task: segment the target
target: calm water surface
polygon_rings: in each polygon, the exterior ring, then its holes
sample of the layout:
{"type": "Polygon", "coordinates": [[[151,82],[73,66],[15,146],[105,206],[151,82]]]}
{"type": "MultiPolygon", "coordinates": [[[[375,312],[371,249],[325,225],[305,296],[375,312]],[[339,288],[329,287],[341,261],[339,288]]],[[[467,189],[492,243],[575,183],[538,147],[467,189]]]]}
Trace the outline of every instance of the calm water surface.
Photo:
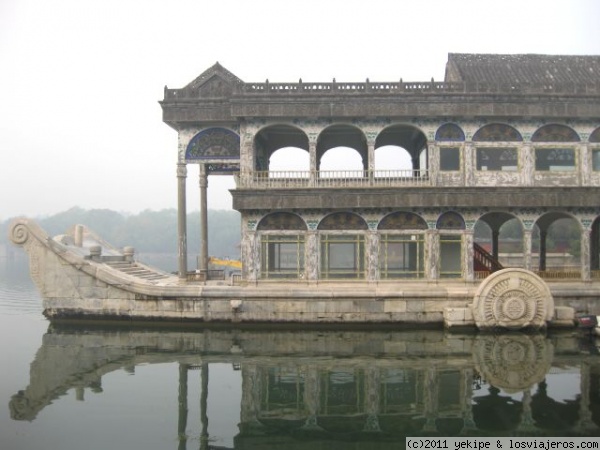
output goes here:
{"type": "Polygon", "coordinates": [[[593,346],[575,332],[541,335],[504,334],[499,336],[446,334],[440,331],[286,330],[160,327],[95,324],[51,324],[42,316],[42,300],[29,278],[26,257],[19,252],[15,258],[0,258],[0,425],[0,449],[306,449],[403,449],[405,435],[469,436],[552,435],[600,436],[600,359],[593,346]]]}

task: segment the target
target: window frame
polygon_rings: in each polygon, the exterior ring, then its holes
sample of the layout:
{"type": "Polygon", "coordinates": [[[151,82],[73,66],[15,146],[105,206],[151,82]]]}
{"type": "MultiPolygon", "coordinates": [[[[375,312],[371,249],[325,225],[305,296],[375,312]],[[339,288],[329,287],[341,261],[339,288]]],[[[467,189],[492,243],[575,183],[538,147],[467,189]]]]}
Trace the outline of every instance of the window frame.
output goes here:
{"type": "Polygon", "coordinates": [[[306,242],[305,235],[297,232],[284,234],[271,232],[269,233],[261,233],[260,240],[260,276],[264,279],[299,279],[304,278],[306,263],[306,242]],[[295,253],[296,263],[294,267],[284,267],[281,260],[282,252],[282,246],[286,245],[295,246],[295,253]],[[276,249],[278,257],[273,260],[271,252],[276,249]]]}
{"type": "Polygon", "coordinates": [[[380,234],[378,266],[380,279],[424,279],[426,276],[425,263],[426,255],[425,234],[422,232],[405,232],[399,233],[385,232],[380,234]],[[403,249],[403,267],[390,267],[390,259],[389,254],[390,244],[401,244],[403,249]],[[411,271],[410,257],[411,253],[415,255],[415,269],[411,271]],[[406,264],[405,251],[409,251],[408,258],[410,263],[406,264]],[[410,252],[411,243],[416,247],[416,251],[410,252]]]}
{"type": "MultiPolygon", "coordinates": [[[[320,252],[319,273],[319,279],[325,280],[350,279],[365,280],[367,271],[366,256],[366,241],[364,233],[356,232],[351,233],[321,232],[319,236],[319,248],[320,252]],[[352,268],[340,267],[331,267],[332,258],[331,249],[340,244],[354,244],[352,268]]],[[[341,255],[334,255],[338,257],[341,255]]]]}

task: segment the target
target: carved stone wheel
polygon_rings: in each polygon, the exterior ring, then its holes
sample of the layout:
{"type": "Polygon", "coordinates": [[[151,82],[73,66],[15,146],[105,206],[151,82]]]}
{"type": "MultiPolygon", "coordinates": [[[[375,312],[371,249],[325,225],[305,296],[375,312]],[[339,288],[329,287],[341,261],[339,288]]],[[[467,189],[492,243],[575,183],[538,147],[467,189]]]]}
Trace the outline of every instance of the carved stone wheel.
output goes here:
{"type": "Polygon", "coordinates": [[[484,335],[477,336],[473,352],[475,365],[480,374],[492,385],[507,392],[517,392],[525,390],[544,379],[551,367],[554,351],[551,343],[541,335],[531,334],[526,335],[510,333],[498,336],[484,335]]]}
{"type": "Polygon", "coordinates": [[[476,292],[472,306],[473,317],[479,329],[494,328],[518,329],[527,328],[539,329],[545,327],[547,323],[554,316],[554,303],[552,295],[546,283],[539,277],[533,273],[524,269],[511,268],[497,271],[483,281],[476,292]]]}

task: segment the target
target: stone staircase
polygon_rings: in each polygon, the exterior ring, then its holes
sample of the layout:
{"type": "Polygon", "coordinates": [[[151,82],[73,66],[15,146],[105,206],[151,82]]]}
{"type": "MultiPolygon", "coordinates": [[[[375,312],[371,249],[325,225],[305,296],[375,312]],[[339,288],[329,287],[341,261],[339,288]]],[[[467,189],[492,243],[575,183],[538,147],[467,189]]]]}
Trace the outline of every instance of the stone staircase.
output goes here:
{"type": "Polygon", "coordinates": [[[162,271],[154,270],[145,266],[140,266],[137,262],[125,261],[107,261],[105,264],[112,268],[129,275],[144,279],[145,280],[154,281],[168,278],[170,275],[162,271]]]}

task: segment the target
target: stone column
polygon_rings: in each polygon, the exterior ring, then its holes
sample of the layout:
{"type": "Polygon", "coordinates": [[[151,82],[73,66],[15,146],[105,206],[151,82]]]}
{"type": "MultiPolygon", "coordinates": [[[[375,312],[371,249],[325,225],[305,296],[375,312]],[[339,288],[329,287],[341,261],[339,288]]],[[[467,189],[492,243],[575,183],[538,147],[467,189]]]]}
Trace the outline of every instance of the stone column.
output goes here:
{"type": "Polygon", "coordinates": [[[206,164],[200,164],[199,167],[200,208],[200,252],[198,264],[200,272],[206,275],[206,279],[208,279],[208,231],[207,208],[207,196],[208,178],[206,164]]]}
{"type": "Polygon", "coordinates": [[[469,142],[464,144],[464,168],[465,186],[470,186],[474,185],[474,174],[475,170],[474,163],[474,148],[472,143],[469,142]]]}
{"type": "Polygon", "coordinates": [[[546,252],[547,254],[546,246],[547,234],[547,230],[543,230],[543,232],[540,228],[540,235],[539,258],[539,271],[545,271],[546,269],[546,252]]]}
{"type": "Polygon", "coordinates": [[[498,261],[499,255],[499,234],[500,234],[499,230],[493,229],[492,232],[492,255],[495,260],[498,261]]]}
{"type": "Polygon", "coordinates": [[[440,183],[438,179],[440,171],[439,169],[440,165],[440,147],[431,143],[428,146],[428,165],[427,170],[429,179],[432,186],[436,186],[440,183]]]}
{"type": "Polygon", "coordinates": [[[317,183],[317,174],[318,170],[317,161],[316,146],[316,142],[311,141],[309,144],[309,163],[310,167],[309,168],[310,172],[309,177],[309,182],[311,186],[315,186],[317,183]]]}
{"type": "Polygon", "coordinates": [[[433,280],[437,279],[439,276],[438,270],[439,266],[439,234],[437,230],[430,230],[425,233],[425,242],[426,252],[425,261],[426,279],[433,280]]]}
{"type": "Polygon", "coordinates": [[[256,282],[258,278],[258,273],[260,273],[260,239],[258,239],[256,231],[246,230],[243,235],[242,245],[243,259],[243,278],[251,282],[256,282]]]}
{"type": "Polygon", "coordinates": [[[466,281],[474,281],[474,232],[471,228],[471,230],[464,230],[463,235],[463,276],[466,281]]]}
{"type": "Polygon", "coordinates": [[[581,247],[580,256],[581,274],[582,280],[587,281],[591,279],[591,261],[590,257],[591,253],[591,229],[584,229],[581,234],[580,245],[581,247]]]}
{"type": "Polygon", "coordinates": [[[375,143],[373,142],[368,142],[367,164],[369,183],[372,183],[374,179],[375,161],[375,143]]]}
{"type": "Polygon", "coordinates": [[[532,270],[532,229],[523,229],[523,249],[524,259],[523,263],[526,270],[532,270]]]}
{"type": "Polygon", "coordinates": [[[534,172],[535,164],[534,149],[529,145],[523,145],[520,149],[521,177],[521,185],[526,186],[532,186],[534,183],[534,172]]]}
{"type": "Polygon", "coordinates": [[[376,230],[369,230],[366,235],[366,246],[367,280],[371,282],[377,281],[378,277],[377,274],[378,270],[379,252],[379,236],[376,230]]]}
{"type": "Polygon", "coordinates": [[[319,252],[319,246],[317,232],[316,230],[310,230],[306,234],[307,238],[305,250],[305,269],[306,279],[310,282],[316,282],[318,279],[318,266],[319,262],[318,258],[319,252]]]}
{"type": "Polygon", "coordinates": [[[585,144],[581,144],[579,147],[579,152],[580,156],[579,161],[580,185],[585,186],[591,185],[591,176],[592,172],[591,165],[591,152],[589,151],[589,147],[585,144]]]}
{"type": "Polygon", "coordinates": [[[178,270],[179,280],[187,280],[187,228],[186,197],[186,186],[187,168],[185,163],[179,163],[177,166],[178,190],[178,270]]]}

